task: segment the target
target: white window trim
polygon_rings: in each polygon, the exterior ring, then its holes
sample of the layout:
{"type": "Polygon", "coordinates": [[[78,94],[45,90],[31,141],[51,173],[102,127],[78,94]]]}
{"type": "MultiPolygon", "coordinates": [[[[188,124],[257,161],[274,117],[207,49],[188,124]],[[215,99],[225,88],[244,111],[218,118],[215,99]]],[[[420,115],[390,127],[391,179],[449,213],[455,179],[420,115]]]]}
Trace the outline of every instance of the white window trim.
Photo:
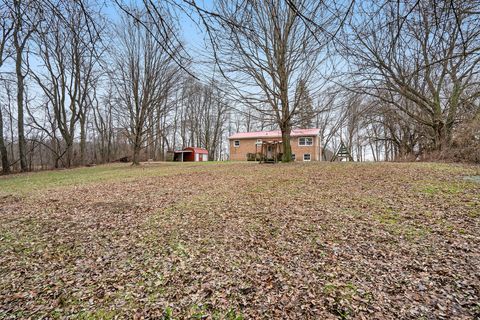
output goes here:
{"type": "Polygon", "coordinates": [[[262,145],[263,142],[262,139],[257,139],[255,143],[255,145],[262,145]]]}
{"type": "Polygon", "coordinates": [[[234,142],[233,143],[235,148],[241,147],[240,146],[240,140],[234,140],[234,142]]]}
{"type": "MultiPolygon", "coordinates": [[[[314,143],[313,138],[314,137],[299,137],[298,140],[298,146],[301,147],[308,147],[313,146],[314,143]],[[302,139],[309,139],[311,140],[311,144],[300,144],[300,140],[302,139]]],[[[306,143],[306,140],[305,141],[306,143]]]]}
{"type": "Polygon", "coordinates": [[[311,154],[309,153],[305,153],[307,154],[303,154],[303,160],[304,162],[308,162],[311,161],[311,154]],[[309,158],[307,161],[305,158],[306,155],[310,156],[309,157],[309,158]]]}

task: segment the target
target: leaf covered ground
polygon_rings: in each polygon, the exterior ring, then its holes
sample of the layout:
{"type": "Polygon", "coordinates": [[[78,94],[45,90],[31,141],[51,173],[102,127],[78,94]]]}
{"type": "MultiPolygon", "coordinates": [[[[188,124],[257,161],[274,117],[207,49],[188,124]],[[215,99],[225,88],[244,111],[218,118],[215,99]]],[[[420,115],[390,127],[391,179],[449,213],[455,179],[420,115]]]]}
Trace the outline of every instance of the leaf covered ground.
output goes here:
{"type": "Polygon", "coordinates": [[[28,174],[0,178],[0,319],[29,318],[112,319],[402,319],[472,319],[480,317],[480,183],[468,177],[480,175],[479,167],[427,163],[381,164],[325,163],[262,165],[251,163],[164,164],[144,164],[138,168],[116,165],[28,174]]]}

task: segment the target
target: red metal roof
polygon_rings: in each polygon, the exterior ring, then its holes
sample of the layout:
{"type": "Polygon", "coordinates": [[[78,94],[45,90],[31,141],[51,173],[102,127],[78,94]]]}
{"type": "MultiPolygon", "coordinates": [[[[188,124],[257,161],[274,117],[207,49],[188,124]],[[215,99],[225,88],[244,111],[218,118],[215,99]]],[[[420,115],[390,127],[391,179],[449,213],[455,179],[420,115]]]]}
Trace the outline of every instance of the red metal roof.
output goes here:
{"type": "MultiPolygon", "coordinates": [[[[229,139],[235,139],[258,138],[281,138],[281,130],[275,130],[273,131],[264,131],[250,132],[236,133],[229,137],[229,139]]],[[[315,136],[320,133],[320,129],[316,128],[310,129],[293,129],[291,133],[291,137],[306,136],[315,136]]]]}
{"type": "Polygon", "coordinates": [[[202,154],[208,154],[208,151],[207,150],[203,148],[193,147],[188,147],[183,150],[191,150],[195,153],[202,154]]]}

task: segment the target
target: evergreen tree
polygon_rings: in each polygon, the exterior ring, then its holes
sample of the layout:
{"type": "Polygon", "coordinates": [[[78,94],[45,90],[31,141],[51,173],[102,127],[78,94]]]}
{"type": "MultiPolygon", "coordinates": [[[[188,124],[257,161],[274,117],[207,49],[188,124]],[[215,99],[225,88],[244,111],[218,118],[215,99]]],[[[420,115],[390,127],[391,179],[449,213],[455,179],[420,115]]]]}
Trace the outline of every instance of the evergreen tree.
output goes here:
{"type": "Polygon", "coordinates": [[[310,128],[313,126],[313,122],[315,114],[313,106],[313,102],[308,89],[304,81],[299,81],[296,91],[296,98],[298,102],[298,106],[296,112],[295,123],[297,127],[302,128],[310,128]]]}

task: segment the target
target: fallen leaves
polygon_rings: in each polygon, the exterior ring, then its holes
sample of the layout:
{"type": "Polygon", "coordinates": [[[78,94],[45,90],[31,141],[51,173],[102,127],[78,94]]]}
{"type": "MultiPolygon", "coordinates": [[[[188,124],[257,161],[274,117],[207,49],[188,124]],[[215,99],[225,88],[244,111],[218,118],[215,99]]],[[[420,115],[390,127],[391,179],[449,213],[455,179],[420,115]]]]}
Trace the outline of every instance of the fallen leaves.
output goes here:
{"type": "MultiPolygon", "coordinates": [[[[462,175],[478,175],[478,168],[429,164],[328,164],[322,163],[277,165],[271,166],[246,163],[233,163],[217,165],[162,165],[145,167],[141,175],[124,180],[111,179],[104,182],[66,185],[24,195],[20,194],[0,197],[0,318],[113,318],[272,319],[350,319],[447,318],[469,319],[480,316],[480,244],[479,185],[462,179],[462,175]]],[[[74,170],[58,174],[75,175],[74,170]]]]}

